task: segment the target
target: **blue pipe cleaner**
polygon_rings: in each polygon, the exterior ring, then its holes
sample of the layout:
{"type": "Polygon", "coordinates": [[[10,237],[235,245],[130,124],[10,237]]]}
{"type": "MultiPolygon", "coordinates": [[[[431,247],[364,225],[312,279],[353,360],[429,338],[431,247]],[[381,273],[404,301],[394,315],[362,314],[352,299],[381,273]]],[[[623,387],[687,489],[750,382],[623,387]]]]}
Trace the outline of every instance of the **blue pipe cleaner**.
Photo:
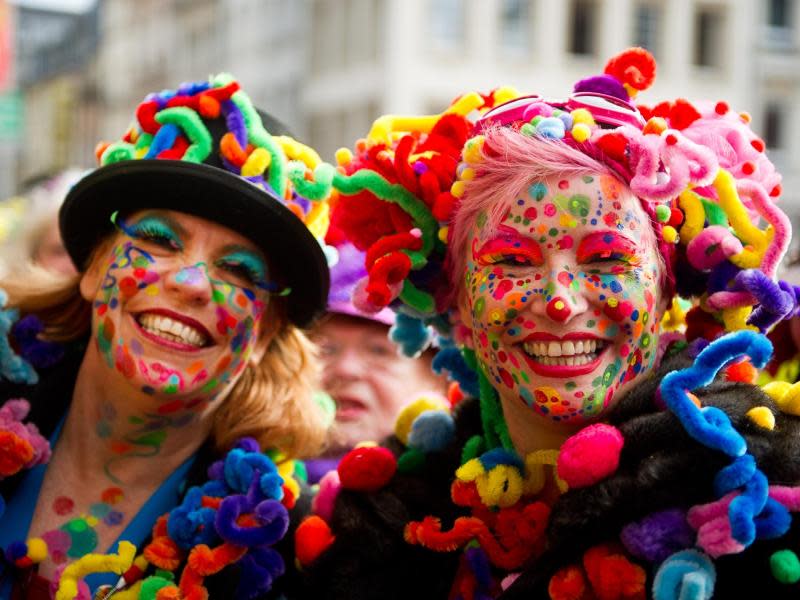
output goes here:
{"type": "Polygon", "coordinates": [[[731,457],[742,456],[746,451],[746,443],[743,437],[733,428],[727,415],[720,409],[713,407],[706,407],[701,410],[693,404],[685,392],[710,384],[719,370],[728,363],[742,356],[749,356],[752,364],[757,368],[763,367],[772,355],[772,343],[764,336],[751,331],[743,330],[725,335],[712,342],[700,352],[692,366],[666,375],[660,385],[661,396],[672,412],[676,414],[689,435],[703,445],[721,451],[731,457]]]}
{"type": "Polygon", "coordinates": [[[694,550],[682,550],[667,558],[658,569],[653,582],[653,600],[708,600],[712,597],[716,580],[716,573],[714,565],[710,558],[701,552],[694,550]]]}
{"type": "Polygon", "coordinates": [[[692,366],[666,375],[660,388],[662,398],[678,418],[689,435],[698,442],[735,458],[732,463],[718,472],[714,481],[715,492],[720,496],[743,486],[741,494],[732,500],[728,508],[728,515],[733,538],[746,547],[758,537],[779,537],[787,531],[791,523],[791,517],[786,507],[769,498],[767,477],[756,467],[755,458],[747,454],[746,439],[735,430],[726,414],[716,407],[706,407],[701,410],[688,398],[687,391],[711,383],[719,370],[732,360],[744,355],[749,356],[753,365],[760,369],[769,360],[773,347],[766,337],[751,331],[738,331],[715,340],[700,352],[692,366]]]}
{"type": "Polygon", "coordinates": [[[25,360],[14,352],[10,344],[9,338],[13,325],[17,321],[19,314],[16,309],[3,309],[8,299],[6,292],[0,288],[0,381],[7,380],[16,383],[23,383],[32,385],[38,383],[38,375],[32,366],[25,360]]]}
{"type": "Polygon", "coordinates": [[[245,148],[248,141],[247,129],[244,117],[240,109],[233,100],[229,99],[221,103],[222,112],[225,118],[228,131],[232,132],[240,147],[245,148]]]}
{"type": "Polygon", "coordinates": [[[181,131],[177,125],[170,123],[166,123],[160,127],[158,131],[155,135],[146,154],[143,159],[155,159],[162,151],[170,149],[174,144],[176,139],[181,131]]]}
{"type": "Polygon", "coordinates": [[[402,313],[397,313],[394,325],[390,328],[389,335],[390,339],[399,346],[403,355],[413,358],[419,356],[429,345],[432,340],[431,332],[422,320],[410,316],[402,313]]]}

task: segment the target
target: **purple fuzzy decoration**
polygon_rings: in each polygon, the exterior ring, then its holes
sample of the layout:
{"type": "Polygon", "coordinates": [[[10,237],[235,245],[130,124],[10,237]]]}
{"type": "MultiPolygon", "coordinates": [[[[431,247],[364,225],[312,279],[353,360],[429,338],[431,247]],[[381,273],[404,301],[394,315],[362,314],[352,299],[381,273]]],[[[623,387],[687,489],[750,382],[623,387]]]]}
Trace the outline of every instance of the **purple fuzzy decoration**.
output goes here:
{"type": "Polygon", "coordinates": [[[220,153],[220,158],[223,165],[227,170],[237,175],[241,175],[241,169],[229,161],[223,156],[220,153]]]}
{"type": "Polygon", "coordinates": [[[222,112],[225,117],[228,130],[232,132],[240,147],[244,149],[247,145],[248,137],[247,130],[244,118],[239,108],[232,100],[228,99],[221,103],[222,112]]]}
{"type": "Polygon", "coordinates": [[[270,545],[282,539],[288,530],[289,522],[289,516],[285,507],[279,502],[272,500],[266,500],[255,506],[255,518],[261,525],[257,527],[241,527],[235,522],[241,514],[249,512],[253,507],[249,497],[242,495],[227,496],[221,503],[216,516],[215,523],[216,531],[224,540],[233,544],[248,547],[270,545]]]}
{"type": "Polygon", "coordinates": [[[33,315],[28,315],[17,322],[12,328],[12,334],[21,356],[35,368],[48,368],[60,362],[64,354],[64,349],[61,344],[40,340],[38,336],[45,329],[42,321],[33,315]]]}
{"type": "Polygon", "coordinates": [[[238,586],[235,597],[247,600],[257,597],[268,592],[275,580],[285,572],[285,564],[280,554],[271,548],[252,548],[238,563],[241,567],[238,586]]]}
{"type": "Polygon", "coordinates": [[[574,86],[573,90],[575,93],[584,92],[588,92],[599,93],[614,97],[629,103],[630,97],[622,84],[612,76],[603,74],[605,75],[592,76],[578,81],[574,86]]]}
{"type": "Polygon", "coordinates": [[[741,269],[728,261],[723,261],[711,270],[708,279],[707,290],[709,295],[719,291],[727,291],[729,284],[741,270],[741,269]]]}
{"type": "Polygon", "coordinates": [[[368,274],[364,265],[365,255],[351,244],[345,244],[338,247],[339,260],[330,270],[331,279],[328,303],[346,303],[350,302],[352,291],[358,281],[368,274]]]}
{"type": "Polygon", "coordinates": [[[620,537],[621,542],[632,555],[652,563],[661,563],[673,553],[694,546],[696,534],[687,521],[686,512],[680,509],[670,509],[650,514],[638,522],[631,523],[623,528],[620,537]]]}
{"type": "Polygon", "coordinates": [[[224,460],[218,460],[211,464],[207,469],[207,473],[210,479],[215,480],[224,480],[224,460]]]}
{"type": "Polygon", "coordinates": [[[689,343],[687,351],[688,358],[694,359],[709,345],[710,341],[703,338],[698,338],[689,343]]]}
{"type": "Polygon", "coordinates": [[[250,437],[242,437],[236,443],[235,447],[243,450],[249,452],[260,453],[260,447],[258,442],[254,438],[250,437]]]}

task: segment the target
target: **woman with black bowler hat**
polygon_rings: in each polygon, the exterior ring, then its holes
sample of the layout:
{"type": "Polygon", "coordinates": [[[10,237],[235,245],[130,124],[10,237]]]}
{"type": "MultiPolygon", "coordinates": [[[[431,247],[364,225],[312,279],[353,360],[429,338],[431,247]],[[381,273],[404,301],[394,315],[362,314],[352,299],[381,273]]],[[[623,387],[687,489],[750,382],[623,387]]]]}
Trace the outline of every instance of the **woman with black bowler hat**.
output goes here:
{"type": "Polygon", "coordinates": [[[313,150],[284,135],[278,122],[259,113],[233,77],[221,75],[147,96],[136,110],[136,121],[120,141],[98,147],[99,168],[72,187],[59,216],[64,243],[80,274],[66,284],[53,284],[42,272],[4,283],[5,317],[19,317],[1,346],[0,400],[7,401],[1,411],[0,542],[3,551],[0,598],[91,597],[252,598],[278,590],[285,567],[281,544],[301,496],[302,473],[292,458],[315,455],[325,438],[324,418],[312,396],[318,382],[312,347],[301,330],[325,308],[329,275],[321,240],[327,225],[327,189],[301,195],[294,184],[320,161],[313,150]]]}

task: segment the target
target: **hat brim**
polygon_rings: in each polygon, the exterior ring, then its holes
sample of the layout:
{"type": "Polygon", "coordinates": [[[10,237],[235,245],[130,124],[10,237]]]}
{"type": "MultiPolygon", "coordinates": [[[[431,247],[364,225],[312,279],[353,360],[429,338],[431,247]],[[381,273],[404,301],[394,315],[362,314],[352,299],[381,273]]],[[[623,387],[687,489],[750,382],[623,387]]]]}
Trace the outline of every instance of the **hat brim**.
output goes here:
{"type": "Polygon", "coordinates": [[[102,167],[83,178],[69,191],[61,209],[59,219],[62,238],[68,253],[79,270],[83,270],[94,248],[113,228],[110,218],[115,211],[126,212],[149,208],[174,210],[201,217],[225,226],[247,237],[263,251],[291,289],[287,305],[289,320],[303,328],[325,310],[329,284],[329,273],[326,258],[320,245],[303,223],[273,195],[236,175],[215,167],[182,161],[160,159],[123,161],[102,167]]]}

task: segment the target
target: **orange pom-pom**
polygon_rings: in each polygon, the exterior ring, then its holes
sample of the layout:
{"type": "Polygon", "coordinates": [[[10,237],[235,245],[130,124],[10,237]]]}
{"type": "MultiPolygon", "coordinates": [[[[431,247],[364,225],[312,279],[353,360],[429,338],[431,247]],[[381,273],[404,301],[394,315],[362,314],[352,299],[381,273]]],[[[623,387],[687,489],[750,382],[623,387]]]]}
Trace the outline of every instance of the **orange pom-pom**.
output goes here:
{"type": "Polygon", "coordinates": [[[296,557],[301,566],[307,566],[313,562],[335,541],[335,537],[332,533],[328,524],[321,518],[315,515],[307,518],[299,525],[295,532],[295,547],[296,557]]]}
{"type": "Polygon", "coordinates": [[[604,72],[616,78],[620,82],[640,91],[647,89],[654,83],[656,71],[656,62],[652,54],[644,48],[630,48],[611,58],[606,65],[604,72]]]}
{"type": "Polygon", "coordinates": [[[389,482],[395,474],[397,466],[396,458],[388,449],[376,446],[355,448],[345,455],[338,466],[338,471],[342,488],[351,490],[364,491],[375,491],[381,488],[389,482]]]}
{"type": "Polygon", "coordinates": [[[181,593],[178,587],[174,585],[168,585],[158,590],[156,594],[156,600],[181,600],[181,593]]]}
{"type": "Polygon", "coordinates": [[[558,570],[551,578],[548,587],[548,592],[551,600],[581,600],[584,596],[586,589],[586,582],[583,570],[578,565],[571,565],[558,570]]]}
{"type": "Polygon", "coordinates": [[[103,154],[110,145],[110,142],[99,142],[95,147],[94,151],[96,160],[99,165],[103,154]]]}
{"type": "Polygon", "coordinates": [[[7,477],[15,474],[20,471],[23,467],[33,459],[34,453],[33,447],[29,441],[9,431],[0,431],[0,476],[7,477]]]}
{"type": "Polygon", "coordinates": [[[449,384],[447,395],[447,399],[452,409],[457,405],[466,397],[460,386],[457,382],[454,381],[449,384]]]}
{"type": "Polygon", "coordinates": [[[731,381],[749,383],[755,383],[758,376],[758,371],[752,364],[747,358],[742,361],[728,366],[725,370],[726,380],[731,381]]]}

